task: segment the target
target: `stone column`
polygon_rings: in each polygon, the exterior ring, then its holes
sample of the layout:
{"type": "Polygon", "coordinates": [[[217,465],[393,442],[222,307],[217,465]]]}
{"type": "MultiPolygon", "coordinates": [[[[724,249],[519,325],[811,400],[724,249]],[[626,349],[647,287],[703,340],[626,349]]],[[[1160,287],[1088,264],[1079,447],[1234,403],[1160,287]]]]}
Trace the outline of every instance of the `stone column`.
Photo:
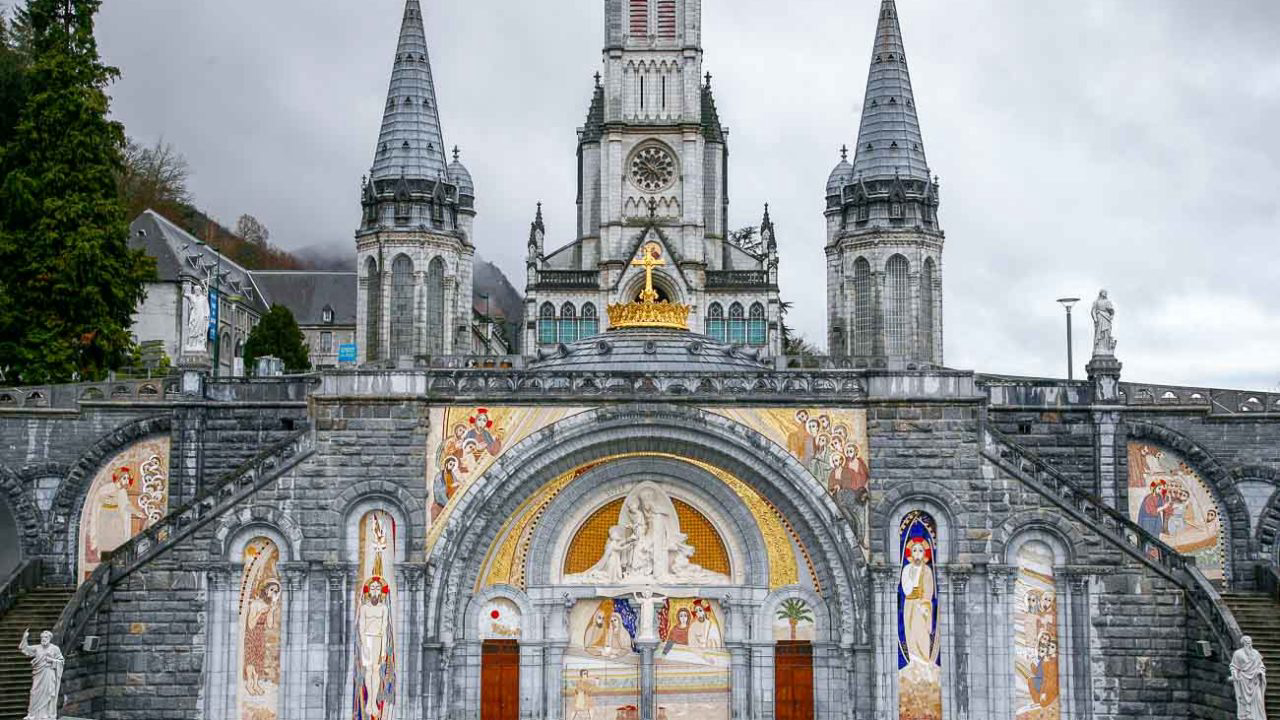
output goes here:
{"type": "Polygon", "coordinates": [[[421,654],[410,650],[421,646],[422,641],[421,632],[422,623],[421,612],[424,602],[422,597],[424,573],[424,568],[419,565],[402,564],[400,571],[407,593],[401,593],[408,598],[407,609],[403,602],[399,609],[406,630],[404,634],[406,651],[399,654],[404,658],[403,677],[402,683],[404,688],[403,697],[407,702],[409,717],[421,717],[424,694],[421,683],[421,654]]]}
{"type": "Polygon", "coordinates": [[[988,615],[991,629],[986,642],[989,664],[986,693],[990,702],[989,710],[992,717],[1004,718],[1013,716],[1012,697],[1014,682],[1013,649],[1011,602],[1016,582],[1016,569],[1006,565],[989,567],[990,588],[991,594],[988,615]]]}
{"type": "Polygon", "coordinates": [[[1127,499],[1124,494],[1128,479],[1118,476],[1119,467],[1116,444],[1117,429],[1121,419],[1121,412],[1095,410],[1091,413],[1094,430],[1094,445],[1095,467],[1098,484],[1094,491],[1103,499],[1105,503],[1127,515],[1127,499]]]}
{"type": "Polygon", "coordinates": [[[237,685],[234,671],[228,668],[228,647],[232,639],[231,609],[236,605],[227,597],[230,583],[230,568],[225,565],[213,565],[206,570],[207,603],[208,620],[207,633],[208,672],[206,677],[205,702],[205,717],[225,717],[229,715],[226,704],[228,686],[234,689],[237,685]]]}
{"type": "Polygon", "coordinates": [[[564,657],[567,647],[567,643],[562,641],[549,641],[544,645],[543,654],[544,659],[543,674],[543,693],[546,710],[545,717],[549,720],[562,720],[564,703],[562,695],[564,657]]]}
{"type": "Polygon", "coordinates": [[[748,646],[742,642],[726,642],[726,648],[730,654],[730,676],[731,698],[730,706],[731,716],[734,720],[744,719],[751,717],[751,699],[753,695],[750,674],[750,659],[748,646]]]}
{"type": "Polygon", "coordinates": [[[347,610],[348,576],[354,574],[354,568],[342,563],[327,567],[328,591],[328,653],[326,705],[326,717],[338,717],[351,705],[345,691],[348,684],[348,669],[352,646],[349,640],[347,610]]]}
{"type": "Polygon", "coordinates": [[[875,704],[875,716],[889,718],[898,715],[897,700],[897,610],[896,593],[898,585],[898,570],[891,566],[874,566],[870,572],[873,626],[879,632],[879,641],[874,644],[879,649],[875,657],[875,704]]]}
{"type": "Polygon", "coordinates": [[[1059,669],[1068,671],[1068,680],[1060,695],[1069,701],[1066,708],[1070,713],[1070,719],[1089,720],[1094,716],[1091,698],[1091,669],[1088,656],[1090,651],[1089,636],[1089,573],[1067,569],[1061,570],[1067,581],[1068,594],[1065,613],[1060,607],[1059,613],[1060,627],[1060,645],[1065,637],[1067,642],[1060,650],[1059,656],[1067,655],[1070,659],[1069,667],[1059,669]]]}
{"type": "Polygon", "coordinates": [[[280,686],[278,714],[282,720],[305,720],[306,666],[306,622],[309,604],[306,589],[307,567],[302,563],[282,563],[280,567],[281,573],[281,583],[285,591],[285,603],[281,609],[280,686]]]}
{"type": "Polygon", "coordinates": [[[636,645],[641,655],[641,679],[640,716],[641,720],[655,720],[656,710],[655,696],[656,684],[654,655],[658,643],[654,641],[637,641],[636,645]]]}
{"type": "Polygon", "coordinates": [[[953,626],[951,634],[951,656],[955,665],[952,685],[953,711],[955,717],[967,717],[970,713],[970,691],[972,678],[970,664],[971,644],[969,626],[970,611],[968,589],[970,574],[968,570],[954,569],[947,573],[950,577],[953,626]]]}

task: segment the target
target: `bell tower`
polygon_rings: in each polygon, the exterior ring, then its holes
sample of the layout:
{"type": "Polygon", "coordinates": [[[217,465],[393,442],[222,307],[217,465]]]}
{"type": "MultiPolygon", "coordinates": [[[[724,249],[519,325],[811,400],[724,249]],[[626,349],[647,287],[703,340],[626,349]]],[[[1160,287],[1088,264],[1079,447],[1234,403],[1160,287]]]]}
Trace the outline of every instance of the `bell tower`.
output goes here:
{"type": "Polygon", "coordinates": [[[828,309],[828,346],[830,355],[852,358],[858,366],[904,368],[942,364],[942,254],[945,236],[938,223],[939,185],[927,163],[895,0],[882,0],[858,137],[850,164],[846,147],[826,186],[828,309]]]}

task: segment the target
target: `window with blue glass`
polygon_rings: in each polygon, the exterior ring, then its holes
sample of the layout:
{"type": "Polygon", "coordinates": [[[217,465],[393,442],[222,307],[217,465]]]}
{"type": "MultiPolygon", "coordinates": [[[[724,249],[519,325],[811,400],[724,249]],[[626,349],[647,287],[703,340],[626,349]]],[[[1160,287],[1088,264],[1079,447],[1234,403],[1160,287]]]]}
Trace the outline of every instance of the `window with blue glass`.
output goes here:
{"type": "Polygon", "coordinates": [[[551,303],[544,303],[540,310],[538,332],[540,344],[555,344],[557,335],[555,308],[551,303]]]}
{"type": "Polygon", "coordinates": [[[726,338],[726,331],[724,313],[723,307],[718,303],[712,303],[709,308],[706,323],[706,334],[714,340],[718,342],[725,342],[726,338]]]}
{"type": "Polygon", "coordinates": [[[751,306],[749,313],[747,328],[747,337],[749,345],[765,345],[767,337],[766,324],[764,306],[757,302],[751,306]]]}
{"type": "Polygon", "coordinates": [[[746,343],[746,320],[743,306],[739,303],[734,302],[730,307],[728,324],[729,332],[728,342],[731,344],[741,345],[746,343]]]}
{"type": "Polygon", "coordinates": [[[598,334],[598,319],[595,307],[592,303],[585,303],[581,312],[579,337],[584,338],[593,336],[598,334]]]}
{"type": "Polygon", "coordinates": [[[577,341],[579,329],[577,319],[577,313],[575,307],[572,303],[566,303],[562,305],[559,322],[559,342],[567,344],[577,341]]]}

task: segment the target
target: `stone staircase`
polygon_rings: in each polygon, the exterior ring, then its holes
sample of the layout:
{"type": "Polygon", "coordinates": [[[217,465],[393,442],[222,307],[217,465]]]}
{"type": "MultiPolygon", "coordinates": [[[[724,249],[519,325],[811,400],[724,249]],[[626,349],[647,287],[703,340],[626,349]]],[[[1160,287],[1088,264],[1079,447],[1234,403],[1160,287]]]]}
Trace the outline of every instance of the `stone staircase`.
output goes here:
{"type": "MultiPolygon", "coordinates": [[[[1230,608],[1243,633],[1252,637],[1254,648],[1260,652],[1269,669],[1280,664],[1280,602],[1264,593],[1224,592],[1222,598],[1230,608]]],[[[1280,720],[1280,682],[1268,682],[1265,693],[1268,719],[1280,720]]]]}
{"type": "Polygon", "coordinates": [[[29,591],[19,596],[14,604],[0,619],[0,720],[20,720],[26,715],[31,681],[29,659],[17,652],[16,647],[25,629],[30,629],[29,643],[38,645],[40,632],[52,629],[75,591],[73,587],[41,587],[29,591]]]}

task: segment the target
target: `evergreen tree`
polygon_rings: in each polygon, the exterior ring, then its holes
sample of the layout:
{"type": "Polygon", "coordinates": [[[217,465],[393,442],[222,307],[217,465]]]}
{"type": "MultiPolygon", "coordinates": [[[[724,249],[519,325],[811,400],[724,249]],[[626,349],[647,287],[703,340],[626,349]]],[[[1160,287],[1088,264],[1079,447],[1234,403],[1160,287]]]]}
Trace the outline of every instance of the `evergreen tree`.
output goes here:
{"type": "Polygon", "coordinates": [[[12,136],[0,154],[0,327],[0,367],[8,367],[11,381],[38,383],[100,378],[130,357],[133,343],[129,330],[132,313],[145,294],[145,281],[154,276],[154,263],[142,252],[128,249],[128,224],[117,186],[125,140],[122,125],[107,120],[109,101],[104,89],[119,73],[99,60],[93,29],[100,0],[29,0],[24,19],[31,64],[26,74],[28,97],[12,136]]]}
{"type": "Polygon", "coordinates": [[[28,38],[21,10],[10,16],[0,10],[0,149],[9,143],[18,121],[20,111],[26,106],[28,95],[27,75],[30,57],[28,38]]]}
{"type": "Polygon", "coordinates": [[[291,311],[282,305],[273,305],[269,311],[252,330],[243,348],[246,369],[253,369],[259,356],[273,356],[283,359],[286,370],[293,371],[307,371],[311,369],[308,347],[291,311]]]}

